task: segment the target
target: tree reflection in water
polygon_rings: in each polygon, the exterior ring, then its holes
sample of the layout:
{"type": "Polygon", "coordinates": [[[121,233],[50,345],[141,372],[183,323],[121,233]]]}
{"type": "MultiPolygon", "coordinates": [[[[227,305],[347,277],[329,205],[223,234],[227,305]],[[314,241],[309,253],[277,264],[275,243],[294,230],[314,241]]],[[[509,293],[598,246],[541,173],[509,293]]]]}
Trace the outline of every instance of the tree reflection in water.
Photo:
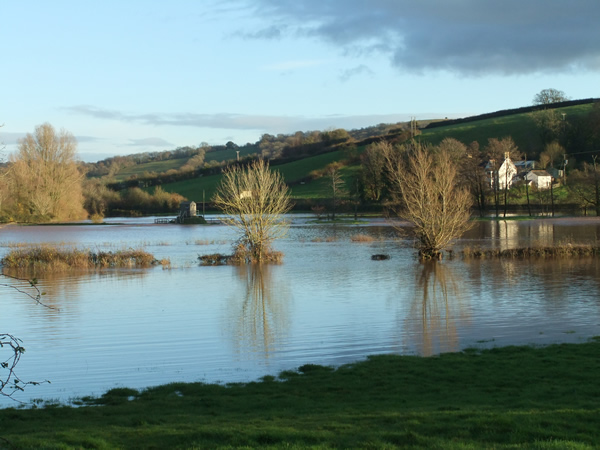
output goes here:
{"type": "Polygon", "coordinates": [[[439,353],[457,351],[460,345],[457,330],[457,321],[468,321],[469,317],[468,309],[460,290],[460,284],[454,272],[443,263],[432,261],[422,263],[416,273],[415,292],[414,298],[407,321],[408,335],[413,337],[419,355],[428,356],[439,353]]]}
{"type": "Polygon", "coordinates": [[[268,358],[270,353],[277,349],[277,343],[289,328],[289,314],[288,305],[290,293],[284,283],[278,282],[276,289],[273,280],[273,272],[278,267],[265,264],[249,264],[236,267],[236,274],[239,279],[242,292],[233,299],[233,310],[229,312],[229,318],[236,325],[232,327],[234,345],[239,353],[245,356],[255,354],[260,358],[268,358]]]}

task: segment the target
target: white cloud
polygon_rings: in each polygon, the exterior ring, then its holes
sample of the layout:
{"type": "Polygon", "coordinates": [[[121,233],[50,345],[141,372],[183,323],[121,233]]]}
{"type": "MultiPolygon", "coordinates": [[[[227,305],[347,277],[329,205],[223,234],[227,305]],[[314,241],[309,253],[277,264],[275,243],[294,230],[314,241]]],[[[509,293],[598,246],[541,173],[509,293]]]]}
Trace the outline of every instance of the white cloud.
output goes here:
{"type": "Polygon", "coordinates": [[[146,147],[150,146],[161,147],[172,147],[173,144],[161,138],[155,137],[151,137],[147,138],[135,139],[130,139],[129,146],[142,146],[146,147]]]}
{"type": "MultiPolygon", "coordinates": [[[[361,128],[381,123],[393,123],[410,120],[411,113],[351,115],[337,114],[322,116],[258,115],[227,113],[208,114],[186,113],[159,113],[143,114],[127,113],[85,105],[62,108],[72,113],[104,120],[113,120],[125,123],[134,123],[142,125],[188,127],[233,130],[251,131],[274,133],[292,133],[296,131],[322,130],[330,128],[341,128],[350,129],[361,128]]],[[[159,138],[146,138],[148,139],[131,140],[133,145],[172,145],[159,138]]],[[[430,118],[446,117],[453,114],[441,113],[421,114],[430,118]]]]}

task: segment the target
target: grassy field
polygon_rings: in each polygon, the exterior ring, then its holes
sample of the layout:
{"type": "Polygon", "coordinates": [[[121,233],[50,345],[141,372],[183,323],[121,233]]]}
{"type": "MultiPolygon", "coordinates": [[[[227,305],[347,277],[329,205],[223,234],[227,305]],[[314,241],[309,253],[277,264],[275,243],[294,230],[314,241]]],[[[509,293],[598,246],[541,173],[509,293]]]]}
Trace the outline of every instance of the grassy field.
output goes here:
{"type": "Polygon", "coordinates": [[[197,383],[165,385],[140,392],[124,388],[114,389],[98,399],[82,399],[78,408],[53,405],[35,409],[0,409],[0,447],[15,448],[379,448],[500,449],[593,449],[600,440],[600,338],[587,343],[555,345],[539,348],[525,346],[479,350],[473,349],[432,357],[382,355],[335,369],[310,364],[249,384],[215,385],[197,383]]]}
{"type": "Polygon", "coordinates": [[[239,150],[239,154],[240,158],[244,157],[257,152],[257,148],[251,147],[253,148],[248,148],[228,149],[220,150],[212,152],[205,153],[205,161],[210,162],[214,161],[219,162],[234,160],[237,158],[237,150],[239,150]]]}
{"type": "MultiPolygon", "coordinates": [[[[473,122],[423,130],[421,140],[437,145],[446,137],[452,137],[467,145],[476,140],[482,149],[486,146],[489,138],[503,138],[507,136],[511,136],[521,151],[530,154],[540,151],[540,139],[534,123],[529,114],[518,114],[482,120],[473,122]]],[[[570,118],[583,116],[589,113],[594,105],[586,104],[556,109],[558,114],[564,113],[570,118]]]]}
{"type": "MultiPolygon", "coordinates": [[[[513,115],[430,129],[425,129],[419,139],[424,142],[437,144],[447,137],[453,137],[466,144],[478,141],[482,150],[486,146],[489,138],[500,138],[511,136],[521,151],[530,155],[540,151],[540,139],[532,119],[528,114],[513,115]]],[[[344,151],[335,151],[272,167],[280,171],[289,184],[305,178],[313,171],[322,169],[332,162],[344,160],[349,155],[344,151]]],[[[164,184],[163,188],[169,192],[177,192],[190,200],[201,201],[203,189],[207,201],[212,197],[219,181],[219,176],[208,176],[174,183],[164,184]]],[[[329,186],[323,178],[293,186],[292,193],[294,198],[311,198],[318,199],[330,197],[329,186]]],[[[185,159],[139,165],[119,173],[117,178],[121,179],[133,174],[141,175],[145,171],[154,171],[158,172],[168,170],[166,163],[183,165],[185,159]]],[[[559,114],[565,113],[569,117],[580,117],[590,112],[593,104],[587,104],[556,109],[559,114]]],[[[222,161],[236,159],[236,150],[224,150],[206,154],[206,161],[222,161]]],[[[350,168],[343,171],[346,181],[356,168],[350,168]]],[[[360,147],[358,153],[362,152],[366,148],[360,147]]],[[[243,149],[239,156],[246,156],[243,149]]]]}
{"type": "MultiPolygon", "coordinates": [[[[141,176],[146,172],[150,172],[163,173],[169,170],[181,168],[190,158],[178,158],[176,159],[172,159],[160,161],[154,161],[136,165],[125,168],[117,173],[114,178],[118,181],[122,181],[133,175],[141,176]]],[[[206,162],[220,162],[237,159],[237,154],[235,149],[226,149],[207,153],[206,152],[205,159],[206,162]]],[[[256,151],[256,149],[250,149],[240,148],[240,157],[244,157],[256,151]]]]}
{"type": "MultiPolygon", "coordinates": [[[[293,199],[328,199],[332,197],[331,178],[326,176],[324,176],[303,184],[295,185],[291,188],[291,195],[293,199]]],[[[361,167],[357,165],[342,167],[340,171],[341,176],[345,183],[343,187],[346,191],[350,191],[352,188],[352,180],[361,167]]]]}
{"type": "Polygon", "coordinates": [[[162,187],[165,191],[177,193],[183,196],[189,200],[197,203],[202,202],[203,196],[203,190],[205,199],[208,203],[213,196],[220,181],[221,175],[209,175],[201,177],[171,183],[163,184],[162,187]]]}
{"type": "Polygon", "coordinates": [[[178,169],[187,162],[188,158],[179,158],[170,160],[147,162],[149,163],[140,164],[125,168],[118,172],[115,176],[116,181],[122,181],[133,175],[140,177],[147,172],[151,172],[162,173],[172,169],[178,169]]]}
{"type": "MultiPolygon", "coordinates": [[[[325,168],[328,164],[345,159],[347,155],[342,151],[336,151],[294,161],[290,163],[272,166],[272,169],[280,172],[286,181],[293,182],[308,177],[311,171],[325,168]]],[[[220,181],[220,175],[212,175],[161,185],[166,192],[176,192],[191,200],[198,202],[202,201],[202,190],[207,202],[211,199],[220,181]]],[[[295,185],[291,191],[293,198],[326,198],[330,195],[327,177],[307,182],[303,185],[295,185]]],[[[351,175],[356,172],[358,166],[346,167],[342,169],[342,175],[349,184],[351,175]]]]}

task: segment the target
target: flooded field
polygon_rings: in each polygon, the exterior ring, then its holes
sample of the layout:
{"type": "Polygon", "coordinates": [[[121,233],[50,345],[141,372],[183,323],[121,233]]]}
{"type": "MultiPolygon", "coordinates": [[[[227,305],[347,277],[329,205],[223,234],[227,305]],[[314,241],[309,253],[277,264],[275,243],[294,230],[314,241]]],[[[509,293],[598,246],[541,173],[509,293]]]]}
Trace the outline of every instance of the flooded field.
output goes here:
{"type": "MultiPolygon", "coordinates": [[[[411,241],[380,219],[357,225],[314,224],[311,217],[293,216],[288,236],[274,245],[285,254],[283,265],[199,267],[197,255],[217,252],[229,253],[236,234],[224,226],[155,225],[152,219],[114,219],[111,226],[5,226],[0,229],[0,257],[16,243],[48,242],[94,249],[144,248],[159,258],[170,258],[171,269],[109,270],[38,276],[45,303],[55,308],[45,308],[10,289],[0,288],[0,331],[18,336],[27,350],[17,369],[24,380],[51,380],[51,384],[30,387],[16,398],[25,401],[35,398],[67,400],[76,396],[99,395],[116,385],[138,388],[176,381],[232,382],[253,380],[307,363],[334,365],[360,360],[371,354],[384,353],[430,355],[475,346],[486,347],[513,344],[541,344],[584,341],[600,332],[600,260],[592,258],[553,260],[503,260],[467,261],[457,258],[436,264],[419,264],[411,241]],[[372,254],[389,254],[390,260],[372,261],[372,254]]],[[[582,218],[527,221],[480,222],[457,243],[458,250],[463,246],[509,248],[567,242],[597,244],[600,233],[599,220],[582,218]]]]}

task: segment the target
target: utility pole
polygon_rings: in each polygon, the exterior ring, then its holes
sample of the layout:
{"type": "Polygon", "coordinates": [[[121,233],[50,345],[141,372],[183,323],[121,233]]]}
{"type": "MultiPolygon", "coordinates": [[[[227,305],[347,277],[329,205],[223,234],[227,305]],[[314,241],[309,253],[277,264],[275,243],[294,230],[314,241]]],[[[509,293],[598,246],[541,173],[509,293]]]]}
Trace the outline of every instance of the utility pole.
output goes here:
{"type": "Polygon", "coordinates": [[[600,217],[600,186],[597,168],[597,156],[599,155],[592,155],[594,170],[594,175],[595,197],[595,201],[596,215],[600,217]]]}
{"type": "Polygon", "coordinates": [[[411,134],[411,138],[414,139],[416,134],[417,128],[417,126],[416,117],[412,116],[414,117],[411,117],[410,126],[411,134]]]}

